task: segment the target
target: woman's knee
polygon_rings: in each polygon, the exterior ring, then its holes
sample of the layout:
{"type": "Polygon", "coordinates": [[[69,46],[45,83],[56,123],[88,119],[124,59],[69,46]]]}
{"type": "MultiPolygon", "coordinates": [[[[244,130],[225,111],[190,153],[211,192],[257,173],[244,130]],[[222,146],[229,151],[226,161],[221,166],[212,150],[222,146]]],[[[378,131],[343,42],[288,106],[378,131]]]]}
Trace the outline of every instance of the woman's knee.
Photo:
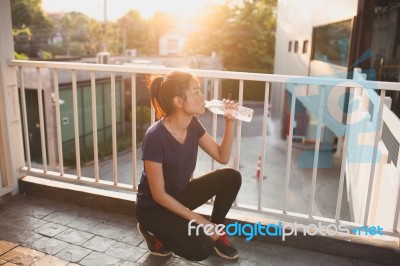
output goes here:
{"type": "Polygon", "coordinates": [[[228,182],[230,182],[233,186],[233,184],[239,187],[240,187],[242,182],[242,178],[240,172],[233,168],[224,168],[219,170],[223,171],[225,177],[226,176],[228,180],[228,182]]]}

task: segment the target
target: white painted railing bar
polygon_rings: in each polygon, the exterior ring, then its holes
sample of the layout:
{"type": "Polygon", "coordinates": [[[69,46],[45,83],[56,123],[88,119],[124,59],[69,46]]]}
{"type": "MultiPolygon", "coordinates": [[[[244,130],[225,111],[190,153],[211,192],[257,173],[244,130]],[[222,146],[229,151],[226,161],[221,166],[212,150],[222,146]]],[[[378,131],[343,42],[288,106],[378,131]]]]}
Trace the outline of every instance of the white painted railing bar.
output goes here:
{"type": "Polygon", "coordinates": [[[150,104],[150,124],[151,124],[155,123],[156,117],[155,110],[152,104],[150,104]]]}
{"type": "MultiPolygon", "coordinates": [[[[217,114],[213,113],[212,116],[213,117],[212,122],[212,136],[216,141],[217,137],[217,114]]],[[[218,79],[214,79],[213,82],[213,97],[214,99],[218,99],[219,98],[218,93],[219,85],[219,81],[218,79]]],[[[211,158],[211,170],[214,170],[215,168],[215,163],[214,159],[211,158]]]]}
{"type": "Polygon", "coordinates": [[[116,124],[116,112],[115,93],[116,95],[115,89],[116,91],[115,84],[115,72],[111,72],[111,111],[112,131],[112,154],[113,152],[112,159],[112,172],[114,185],[117,185],[118,183],[117,161],[117,153],[116,124]]]}
{"type": "MultiPolygon", "coordinates": [[[[236,158],[234,158],[234,163],[236,163],[236,165],[235,166],[238,171],[240,171],[240,165],[241,145],[241,136],[242,122],[241,120],[237,120],[236,147],[236,158]]],[[[244,82],[245,81],[241,80],[239,82],[239,94],[238,103],[241,107],[243,104],[243,96],[244,86],[244,82]]],[[[237,199],[235,199],[234,204],[235,205],[237,205],[237,199]]]]}
{"type": "Polygon", "coordinates": [[[76,162],[76,166],[77,178],[80,179],[81,177],[81,171],[80,150],[80,142],[78,117],[78,113],[77,92],[77,83],[76,70],[72,70],[71,75],[72,73],[72,88],[73,104],[74,124],[74,134],[75,146],[76,162]]]}
{"type": "Polygon", "coordinates": [[[53,69],[53,76],[55,101],[56,117],[57,142],[58,156],[60,176],[62,176],[64,173],[63,157],[62,138],[61,119],[60,108],[59,87],[59,83],[58,85],[59,80],[58,69],[53,69]]]}
{"type": "Polygon", "coordinates": [[[260,154],[261,154],[261,159],[260,174],[259,178],[258,195],[258,209],[261,210],[262,195],[263,183],[264,171],[265,159],[267,136],[268,129],[269,113],[269,99],[270,83],[266,81],[265,85],[264,106],[263,120],[262,137],[262,142],[260,154]]]}
{"type": "Polygon", "coordinates": [[[137,179],[137,157],[136,152],[137,148],[137,144],[136,137],[137,139],[136,130],[136,78],[136,74],[132,72],[131,77],[131,115],[132,123],[131,127],[132,137],[132,179],[133,189],[136,189],[138,184],[137,179]]]}
{"type": "Polygon", "coordinates": [[[373,154],[372,159],[372,163],[369,180],[368,184],[368,188],[366,205],[364,219],[364,225],[367,225],[369,216],[371,202],[372,190],[374,179],[375,171],[377,163],[376,164],[378,149],[378,144],[381,139],[382,134],[383,122],[382,116],[383,112],[384,102],[386,90],[381,90],[380,93],[379,107],[379,111],[373,113],[374,118],[376,121],[376,132],[375,136],[373,154]]]}
{"type": "MultiPolygon", "coordinates": [[[[239,172],[241,153],[241,138],[242,126],[242,122],[241,120],[237,120],[236,142],[236,154],[237,168],[236,168],[239,172]]],[[[243,80],[240,80],[239,87],[239,94],[238,103],[241,107],[243,104],[243,98],[244,84],[243,80]]]]}
{"type": "Polygon", "coordinates": [[[156,117],[155,110],[152,104],[150,104],[150,124],[151,124],[155,123],[156,117]]]}
{"type": "MultiPolygon", "coordinates": [[[[348,138],[351,125],[351,115],[352,114],[348,113],[345,118],[346,119],[345,123],[345,132],[343,138],[343,148],[342,153],[341,166],[339,182],[337,201],[336,208],[335,216],[335,220],[338,221],[340,220],[341,209],[343,193],[344,184],[346,169],[346,165],[348,150],[348,138]]],[[[337,149],[339,150],[340,148],[338,145],[337,149]]],[[[355,89],[356,88],[353,88],[353,94],[355,89]]]]}
{"type": "Polygon", "coordinates": [[[150,121],[151,124],[155,123],[156,116],[154,107],[151,105],[150,118],[151,118],[150,121]]]}
{"type": "MultiPolygon", "coordinates": [[[[398,184],[397,191],[397,199],[395,205],[395,212],[393,226],[393,231],[399,233],[400,233],[397,228],[399,220],[400,210],[400,167],[397,171],[398,184]]],[[[399,165],[398,163],[397,165],[399,165]]]]}
{"type": "Polygon", "coordinates": [[[320,146],[321,140],[322,122],[322,118],[324,110],[324,94],[326,87],[324,86],[320,86],[319,101],[317,130],[316,133],[316,140],[314,153],[313,164],[312,178],[311,187],[311,193],[309,205],[309,216],[311,217],[313,214],[315,195],[316,185],[318,166],[319,160],[320,146]]]}
{"type": "MultiPolygon", "coordinates": [[[[339,182],[338,192],[336,208],[335,216],[335,220],[338,221],[339,221],[340,217],[342,201],[344,184],[344,179],[346,168],[347,148],[347,138],[345,138],[343,144],[343,151],[342,155],[341,166],[339,182]]],[[[348,128],[346,126],[346,134],[347,132],[348,128]]],[[[344,135],[347,136],[347,135],[348,134],[344,135]]]]}
{"type": "MultiPolygon", "coordinates": [[[[400,233],[397,228],[398,222],[399,224],[400,206],[400,167],[398,167],[396,173],[395,177],[396,176],[398,180],[397,195],[397,200],[395,204],[395,213],[393,226],[393,230],[394,232],[398,232],[400,236],[400,233]]],[[[400,155],[399,153],[397,160],[397,166],[400,166],[400,155]]]]}
{"type": "MultiPolygon", "coordinates": [[[[354,89],[355,93],[360,94],[359,100],[363,99],[366,97],[368,97],[368,93],[363,89],[356,88],[354,89]]],[[[363,149],[360,148],[355,152],[356,156],[358,162],[361,162],[361,160],[363,149]]],[[[354,121],[357,121],[357,116],[354,114],[352,114],[351,119],[353,125],[354,121]]],[[[362,132],[364,132],[366,131],[367,123],[363,123],[362,126],[362,132]]],[[[356,169],[357,167],[356,173],[359,173],[359,170],[361,166],[360,164],[357,164],[356,169]]],[[[349,158],[351,158],[353,151],[349,151],[349,158]]],[[[367,113],[364,114],[367,115],[367,113]]],[[[356,180],[355,182],[357,182],[356,180]]]]}
{"type": "Polygon", "coordinates": [[[41,78],[40,73],[40,68],[38,67],[36,68],[37,82],[37,86],[39,117],[39,123],[41,142],[42,160],[43,166],[43,170],[46,174],[47,170],[47,154],[46,149],[45,128],[44,124],[43,103],[43,95],[41,78]]]}
{"type": "MultiPolygon", "coordinates": [[[[364,80],[356,80],[358,81],[337,78],[317,77],[292,76],[288,75],[266,74],[242,72],[196,69],[188,69],[186,70],[198,77],[202,77],[222,79],[247,80],[252,81],[275,82],[279,83],[292,84],[298,83],[298,80],[301,79],[301,83],[305,85],[323,85],[330,86],[353,87],[362,87],[373,88],[397,91],[400,91],[400,88],[397,83],[391,82],[372,81],[364,80]]],[[[103,64],[74,63],[66,62],[32,61],[21,60],[8,60],[8,66],[18,66],[29,67],[54,68],[76,70],[90,70],[95,71],[145,74],[150,73],[167,74],[175,70],[182,71],[182,68],[173,68],[141,66],[142,67],[135,66],[103,64]]]]}
{"type": "Polygon", "coordinates": [[[90,73],[91,81],[91,95],[92,115],[92,123],[93,141],[94,161],[94,170],[95,182],[99,182],[100,177],[99,176],[99,166],[98,151],[98,147],[97,116],[97,112],[96,91],[96,81],[95,74],[92,70],[90,73]]]}
{"type": "Polygon", "coordinates": [[[27,123],[27,115],[26,104],[25,89],[25,85],[23,72],[22,67],[18,67],[18,71],[20,79],[21,93],[21,98],[22,118],[24,135],[25,147],[25,153],[27,161],[27,165],[29,170],[31,169],[31,159],[30,152],[29,135],[29,131],[27,123]]]}
{"type": "Polygon", "coordinates": [[[290,109],[291,107],[290,118],[290,124],[289,128],[288,145],[287,155],[286,170],[285,180],[284,193],[284,205],[283,210],[286,214],[288,203],[289,183],[290,175],[292,151],[293,134],[294,126],[294,117],[296,101],[296,86],[293,86],[291,102],[290,109]]]}

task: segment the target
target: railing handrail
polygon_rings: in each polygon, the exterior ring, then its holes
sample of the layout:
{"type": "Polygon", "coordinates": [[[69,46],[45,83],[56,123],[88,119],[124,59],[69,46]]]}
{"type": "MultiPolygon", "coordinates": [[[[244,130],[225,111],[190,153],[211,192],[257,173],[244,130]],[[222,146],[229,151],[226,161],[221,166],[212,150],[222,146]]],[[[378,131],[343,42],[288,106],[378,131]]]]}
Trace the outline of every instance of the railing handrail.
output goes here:
{"type": "Polygon", "coordinates": [[[103,64],[99,64],[72,62],[60,62],[38,61],[16,60],[7,61],[9,66],[32,67],[55,69],[82,70],[91,71],[118,72],[127,73],[135,73],[146,74],[150,73],[167,74],[174,70],[186,70],[198,77],[229,79],[253,81],[272,82],[308,85],[333,86],[365,88],[385,90],[400,91],[400,87],[399,83],[378,81],[344,79],[327,77],[315,77],[258,73],[238,72],[234,71],[216,70],[193,69],[189,68],[185,69],[181,68],[157,67],[148,66],[103,64]]]}

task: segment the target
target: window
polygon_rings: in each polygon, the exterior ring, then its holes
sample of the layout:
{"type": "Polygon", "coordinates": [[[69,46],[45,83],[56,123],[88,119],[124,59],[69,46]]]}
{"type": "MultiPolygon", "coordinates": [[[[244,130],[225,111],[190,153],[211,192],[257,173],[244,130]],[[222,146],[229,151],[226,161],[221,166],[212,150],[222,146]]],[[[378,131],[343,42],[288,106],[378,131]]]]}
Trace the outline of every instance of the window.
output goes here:
{"type": "Polygon", "coordinates": [[[298,51],[298,45],[299,47],[298,42],[299,41],[295,41],[294,46],[294,52],[297,53],[298,51]]]}
{"type": "Polygon", "coordinates": [[[351,25],[351,20],[348,20],[339,22],[321,26],[314,28],[313,35],[313,47],[311,56],[312,60],[317,60],[329,63],[343,66],[347,66],[348,62],[349,49],[350,45],[351,25]]]}
{"type": "Polygon", "coordinates": [[[307,53],[308,51],[308,40],[304,40],[303,42],[303,46],[302,53],[307,53]]]}
{"type": "Polygon", "coordinates": [[[288,52],[291,52],[292,46],[292,41],[289,41],[288,50],[288,52]]]}

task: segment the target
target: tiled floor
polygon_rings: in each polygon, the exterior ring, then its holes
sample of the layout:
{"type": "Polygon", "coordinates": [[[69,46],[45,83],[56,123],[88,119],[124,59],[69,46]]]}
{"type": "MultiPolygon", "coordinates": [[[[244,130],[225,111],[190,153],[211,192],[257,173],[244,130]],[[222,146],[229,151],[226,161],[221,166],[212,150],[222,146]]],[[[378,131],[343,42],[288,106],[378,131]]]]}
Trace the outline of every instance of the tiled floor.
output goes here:
{"type": "Polygon", "coordinates": [[[122,215],[84,207],[73,204],[52,201],[30,196],[19,195],[11,197],[0,198],[0,265],[8,266],[13,265],[41,265],[45,266],[54,265],[92,265],[96,266],[105,265],[120,265],[124,266],[133,265],[342,265],[377,265],[371,263],[304,250],[258,241],[249,242],[242,238],[234,238],[233,242],[240,252],[240,258],[232,262],[213,255],[205,261],[197,262],[190,262],[174,255],[166,258],[155,257],[147,252],[145,243],[137,231],[136,226],[137,221],[133,215],[122,215]]]}

